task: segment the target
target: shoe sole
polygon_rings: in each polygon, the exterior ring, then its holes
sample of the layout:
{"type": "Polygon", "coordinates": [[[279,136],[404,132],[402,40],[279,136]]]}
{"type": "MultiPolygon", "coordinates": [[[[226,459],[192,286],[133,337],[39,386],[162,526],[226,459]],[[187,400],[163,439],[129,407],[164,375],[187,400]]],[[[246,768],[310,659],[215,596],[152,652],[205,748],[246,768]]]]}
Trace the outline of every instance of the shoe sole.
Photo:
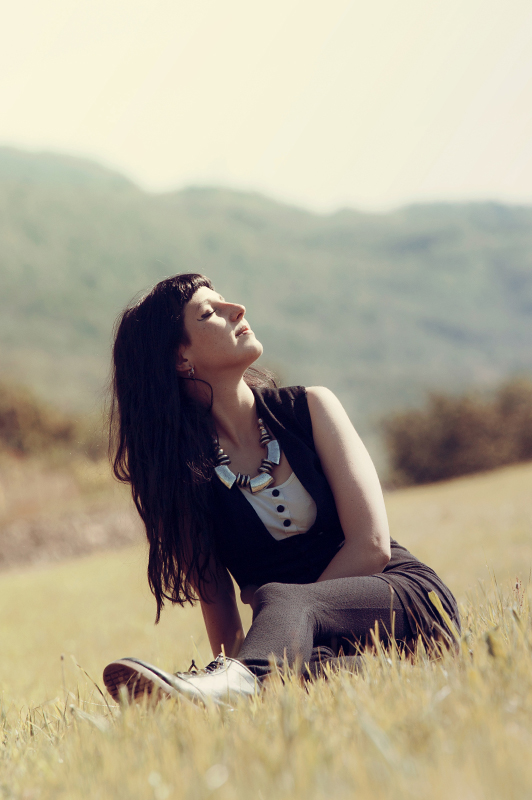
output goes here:
{"type": "Polygon", "coordinates": [[[109,693],[118,704],[122,701],[125,690],[130,701],[139,701],[146,697],[156,702],[165,697],[177,698],[183,696],[152,671],[127,659],[121,659],[110,664],[104,669],[103,676],[104,683],[109,693]]]}

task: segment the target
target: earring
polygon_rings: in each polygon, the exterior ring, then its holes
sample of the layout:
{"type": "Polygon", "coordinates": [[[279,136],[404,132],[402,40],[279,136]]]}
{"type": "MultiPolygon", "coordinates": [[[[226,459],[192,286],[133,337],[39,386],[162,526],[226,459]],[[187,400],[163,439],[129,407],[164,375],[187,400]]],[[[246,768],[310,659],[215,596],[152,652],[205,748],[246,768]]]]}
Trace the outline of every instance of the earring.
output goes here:
{"type": "Polygon", "coordinates": [[[188,373],[188,378],[194,380],[195,380],[195,371],[193,366],[191,366],[188,373]]]}

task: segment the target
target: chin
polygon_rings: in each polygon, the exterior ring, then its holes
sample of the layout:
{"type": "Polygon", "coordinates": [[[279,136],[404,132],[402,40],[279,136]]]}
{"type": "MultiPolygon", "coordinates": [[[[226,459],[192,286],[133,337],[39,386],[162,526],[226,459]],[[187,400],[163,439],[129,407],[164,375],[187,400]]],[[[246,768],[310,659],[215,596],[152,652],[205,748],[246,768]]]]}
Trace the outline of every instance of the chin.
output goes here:
{"type": "Polygon", "coordinates": [[[255,356],[255,360],[259,358],[263,353],[263,346],[256,338],[253,344],[254,344],[257,355],[255,356]]]}
{"type": "Polygon", "coordinates": [[[252,345],[251,341],[249,345],[246,349],[245,368],[251,366],[259,359],[263,352],[263,347],[261,343],[255,340],[252,345]]]}

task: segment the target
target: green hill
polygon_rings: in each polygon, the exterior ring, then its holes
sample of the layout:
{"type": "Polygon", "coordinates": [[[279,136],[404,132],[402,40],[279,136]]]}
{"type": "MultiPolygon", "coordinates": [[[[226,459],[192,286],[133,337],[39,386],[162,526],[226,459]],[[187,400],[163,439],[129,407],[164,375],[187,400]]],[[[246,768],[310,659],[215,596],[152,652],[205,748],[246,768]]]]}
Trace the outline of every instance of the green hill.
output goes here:
{"type": "Polygon", "coordinates": [[[226,296],[245,303],[249,320],[265,347],[266,363],[276,369],[285,383],[324,383],[338,392],[358,426],[366,430],[382,412],[418,402],[427,388],[457,389],[472,384],[489,385],[512,373],[532,371],[530,324],[532,320],[532,208],[503,206],[495,203],[418,205],[381,215],[345,210],[325,216],[280,204],[260,195],[213,188],[198,188],[158,195],[146,193],[120,175],[91,162],[57,155],[33,154],[0,147],[0,371],[67,408],[93,409],[99,402],[108,371],[110,332],[117,313],[131,297],[165,276],[181,271],[204,271],[226,296]]]}

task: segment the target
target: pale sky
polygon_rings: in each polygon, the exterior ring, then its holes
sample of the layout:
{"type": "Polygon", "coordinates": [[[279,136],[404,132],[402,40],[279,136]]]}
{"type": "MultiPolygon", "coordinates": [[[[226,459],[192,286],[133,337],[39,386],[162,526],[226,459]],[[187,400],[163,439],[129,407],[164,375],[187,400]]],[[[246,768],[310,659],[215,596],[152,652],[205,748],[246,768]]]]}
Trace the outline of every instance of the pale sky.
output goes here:
{"type": "Polygon", "coordinates": [[[325,212],[343,206],[382,210],[412,201],[488,199],[532,203],[532,1],[526,0],[269,0],[259,3],[254,0],[16,0],[4,8],[0,30],[0,144],[88,156],[125,173],[144,188],[159,191],[206,183],[258,190],[279,199],[325,212]]]}

